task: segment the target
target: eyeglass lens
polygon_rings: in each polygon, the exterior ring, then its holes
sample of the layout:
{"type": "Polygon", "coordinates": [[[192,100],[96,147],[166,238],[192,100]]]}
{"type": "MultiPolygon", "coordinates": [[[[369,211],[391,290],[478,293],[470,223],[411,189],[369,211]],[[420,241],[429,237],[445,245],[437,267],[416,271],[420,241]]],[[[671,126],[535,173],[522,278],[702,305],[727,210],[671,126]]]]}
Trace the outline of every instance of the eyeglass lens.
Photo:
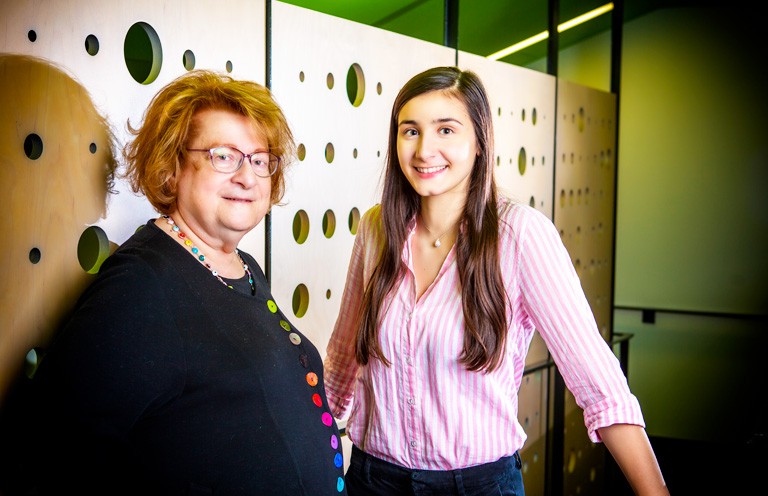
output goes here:
{"type": "MultiPolygon", "coordinates": [[[[229,147],[219,147],[210,150],[212,164],[217,171],[224,172],[234,172],[239,169],[246,155],[239,150],[229,147]]],[[[257,152],[249,155],[247,155],[255,173],[262,177],[268,177],[274,173],[278,164],[278,158],[268,152],[257,152]]]]}

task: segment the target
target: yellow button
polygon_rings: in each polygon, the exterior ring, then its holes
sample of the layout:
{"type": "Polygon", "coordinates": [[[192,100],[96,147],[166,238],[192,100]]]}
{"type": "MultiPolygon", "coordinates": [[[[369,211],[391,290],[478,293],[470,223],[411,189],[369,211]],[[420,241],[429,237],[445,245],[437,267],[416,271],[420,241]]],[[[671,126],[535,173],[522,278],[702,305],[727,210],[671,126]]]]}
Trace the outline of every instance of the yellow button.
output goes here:
{"type": "Polygon", "coordinates": [[[277,306],[275,302],[271,300],[267,300],[267,305],[269,309],[272,313],[276,313],[277,309],[277,306]]]}

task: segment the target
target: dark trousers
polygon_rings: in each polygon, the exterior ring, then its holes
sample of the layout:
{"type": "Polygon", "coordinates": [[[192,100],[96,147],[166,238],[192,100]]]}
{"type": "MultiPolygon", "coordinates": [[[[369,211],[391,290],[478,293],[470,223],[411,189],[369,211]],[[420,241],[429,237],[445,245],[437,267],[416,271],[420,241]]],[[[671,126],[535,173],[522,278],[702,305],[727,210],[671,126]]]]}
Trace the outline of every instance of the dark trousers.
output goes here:
{"type": "Polygon", "coordinates": [[[493,462],[457,470],[413,470],[379,459],[364,452],[353,445],[349,467],[345,476],[348,496],[466,496],[525,496],[521,471],[521,461],[518,453],[493,462]]]}

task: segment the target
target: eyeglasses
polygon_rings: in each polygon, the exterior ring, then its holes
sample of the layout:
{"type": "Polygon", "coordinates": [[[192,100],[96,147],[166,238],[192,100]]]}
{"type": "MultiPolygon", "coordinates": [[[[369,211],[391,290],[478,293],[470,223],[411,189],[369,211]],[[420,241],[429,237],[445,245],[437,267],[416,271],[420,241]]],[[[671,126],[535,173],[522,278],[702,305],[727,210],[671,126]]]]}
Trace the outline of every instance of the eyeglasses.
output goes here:
{"type": "Polygon", "coordinates": [[[269,177],[277,171],[280,163],[280,158],[270,152],[264,151],[257,151],[250,154],[245,154],[236,148],[224,146],[207,149],[187,149],[187,151],[192,151],[205,152],[209,153],[211,164],[216,171],[223,173],[233,173],[239,170],[243,164],[245,157],[249,161],[256,175],[263,178],[269,177]]]}

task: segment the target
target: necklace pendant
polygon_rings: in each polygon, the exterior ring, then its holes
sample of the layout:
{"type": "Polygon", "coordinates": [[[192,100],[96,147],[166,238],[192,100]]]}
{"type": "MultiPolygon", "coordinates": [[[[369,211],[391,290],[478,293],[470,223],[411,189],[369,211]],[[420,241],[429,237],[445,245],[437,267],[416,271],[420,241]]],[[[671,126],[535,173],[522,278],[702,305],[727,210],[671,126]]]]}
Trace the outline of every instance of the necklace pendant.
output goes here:
{"type": "Polygon", "coordinates": [[[437,248],[441,246],[441,242],[439,238],[438,239],[437,238],[433,244],[434,247],[437,248]]]}

